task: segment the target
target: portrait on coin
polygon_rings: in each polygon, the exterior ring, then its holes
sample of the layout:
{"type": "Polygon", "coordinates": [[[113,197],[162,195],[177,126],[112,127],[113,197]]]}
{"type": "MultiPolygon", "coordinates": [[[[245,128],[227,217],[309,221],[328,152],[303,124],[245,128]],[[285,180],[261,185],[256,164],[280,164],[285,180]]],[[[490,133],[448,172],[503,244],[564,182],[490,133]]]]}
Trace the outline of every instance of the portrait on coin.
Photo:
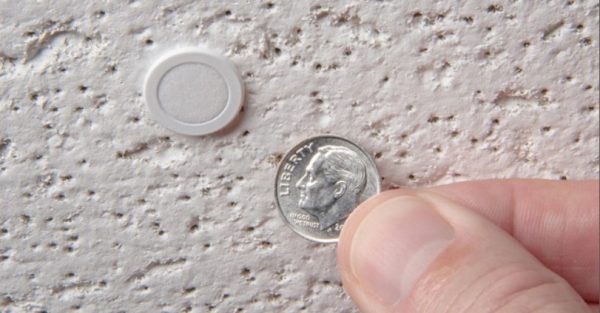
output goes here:
{"type": "Polygon", "coordinates": [[[366,166],[358,155],[350,149],[342,146],[327,145],[318,148],[307,164],[304,174],[296,184],[300,194],[298,206],[319,220],[319,228],[323,230],[346,218],[358,204],[360,196],[365,187],[367,178],[366,171],[366,166]]]}

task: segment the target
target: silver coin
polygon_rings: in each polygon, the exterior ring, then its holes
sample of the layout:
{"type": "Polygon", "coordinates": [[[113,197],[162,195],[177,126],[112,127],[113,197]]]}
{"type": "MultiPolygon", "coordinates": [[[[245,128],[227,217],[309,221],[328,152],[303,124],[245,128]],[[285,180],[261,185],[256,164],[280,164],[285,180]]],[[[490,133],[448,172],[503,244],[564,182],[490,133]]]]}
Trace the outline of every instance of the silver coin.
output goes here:
{"type": "Polygon", "coordinates": [[[279,165],[275,182],[275,197],[281,215],[290,228],[300,235],[308,239],[319,242],[336,242],[345,221],[349,214],[362,202],[371,196],[380,192],[380,178],[375,163],[368,153],[359,146],[344,138],[333,136],[318,136],[304,140],[289,151],[279,165]]]}

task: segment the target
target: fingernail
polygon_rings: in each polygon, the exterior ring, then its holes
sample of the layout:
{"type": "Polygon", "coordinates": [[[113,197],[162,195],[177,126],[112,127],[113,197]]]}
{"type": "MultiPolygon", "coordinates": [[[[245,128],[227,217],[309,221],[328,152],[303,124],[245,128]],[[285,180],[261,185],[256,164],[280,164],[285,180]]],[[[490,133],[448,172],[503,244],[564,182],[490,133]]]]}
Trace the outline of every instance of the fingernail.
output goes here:
{"type": "Polygon", "coordinates": [[[454,236],[454,232],[451,226],[426,202],[418,198],[410,196],[401,196],[386,201],[374,208],[365,218],[358,227],[352,240],[350,256],[350,265],[354,276],[362,289],[378,299],[384,305],[391,305],[398,302],[407,297],[417,280],[429,266],[450,244],[454,236]]]}

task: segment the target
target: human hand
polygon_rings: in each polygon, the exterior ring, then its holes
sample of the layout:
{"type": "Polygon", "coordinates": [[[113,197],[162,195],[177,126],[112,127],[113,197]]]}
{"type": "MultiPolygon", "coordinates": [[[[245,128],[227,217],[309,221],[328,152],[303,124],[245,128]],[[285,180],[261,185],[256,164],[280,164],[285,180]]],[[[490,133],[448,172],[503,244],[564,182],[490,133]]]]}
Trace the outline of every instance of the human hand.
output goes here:
{"type": "Polygon", "coordinates": [[[345,290],[363,312],[441,313],[446,312],[598,312],[599,272],[599,182],[594,181],[490,180],[485,181],[461,183],[421,190],[395,190],[382,193],[361,204],[348,218],[340,236],[337,254],[338,265],[345,290]]]}

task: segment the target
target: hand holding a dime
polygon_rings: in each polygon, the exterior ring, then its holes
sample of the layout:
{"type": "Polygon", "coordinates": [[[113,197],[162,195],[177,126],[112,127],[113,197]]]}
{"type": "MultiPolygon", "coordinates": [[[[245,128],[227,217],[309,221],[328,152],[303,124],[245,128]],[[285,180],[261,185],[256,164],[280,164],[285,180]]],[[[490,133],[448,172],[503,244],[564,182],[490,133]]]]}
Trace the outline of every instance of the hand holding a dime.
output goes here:
{"type": "Polygon", "coordinates": [[[599,186],[598,181],[491,180],[461,183],[420,190],[394,190],[381,193],[360,204],[347,219],[339,239],[338,248],[338,265],[345,290],[363,312],[401,312],[412,313],[465,312],[597,312],[599,285],[599,186]]]}

